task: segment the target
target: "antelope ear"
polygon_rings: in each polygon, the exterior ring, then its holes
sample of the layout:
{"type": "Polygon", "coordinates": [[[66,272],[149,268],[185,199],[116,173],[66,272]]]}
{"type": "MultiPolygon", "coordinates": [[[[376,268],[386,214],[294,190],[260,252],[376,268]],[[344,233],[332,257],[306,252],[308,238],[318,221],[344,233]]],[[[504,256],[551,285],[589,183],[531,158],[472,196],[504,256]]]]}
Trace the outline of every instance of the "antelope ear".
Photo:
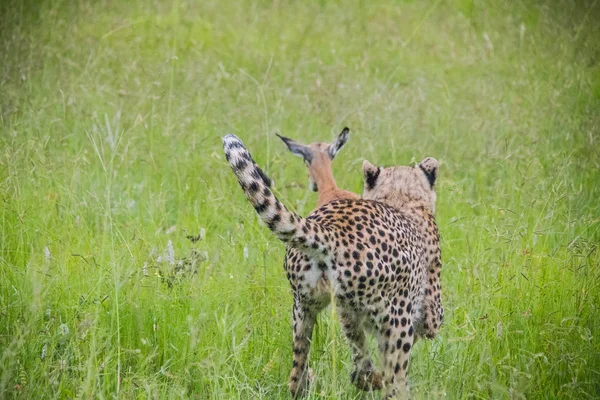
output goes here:
{"type": "Polygon", "coordinates": [[[306,162],[311,163],[313,158],[313,154],[309,147],[305,145],[295,141],[294,140],[280,135],[277,132],[276,134],[286,145],[291,153],[295,155],[303,158],[306,162]]]}
{"type": "Polygon", "coordinates": [[[438,170],[439,168],[439,164],[437,160],[431,157],[428,157],[423,160],[418,166],[423,172],[427,178],[429,182],[431,188],[433,188],[437,179],[438,170]]]}
{"type": "Polygon", "coordinates": [[[345,144],[349,138],[349,128],[345,127],[341,133],[340,133],[335,141],[328,146],[328,150],[327,152],[330,159],[331,160],[335,159],[334,158],[341,149],[345,144]]]}
{"type": "Polygon", "coordinates": [[[381,171],[381,168],[375,166],[368,161],[364,159],[362,167],[364,183],[365,190],[372,190],[376,183],[381,171]]]}

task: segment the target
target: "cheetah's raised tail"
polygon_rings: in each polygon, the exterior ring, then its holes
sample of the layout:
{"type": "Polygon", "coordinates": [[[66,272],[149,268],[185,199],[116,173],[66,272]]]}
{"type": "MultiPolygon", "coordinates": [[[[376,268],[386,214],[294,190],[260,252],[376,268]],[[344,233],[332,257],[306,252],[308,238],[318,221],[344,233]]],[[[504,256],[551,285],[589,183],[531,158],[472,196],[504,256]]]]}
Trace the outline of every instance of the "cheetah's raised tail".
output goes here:
{"type": "Polygon", "coordinates": [[[308,220],[288,210],[274,195],[270,189],[272,181],[255,162],[241,140],[233,134],[229,134],[223,137],[223,146],[226,158],[246,196],[261,218],[280,240],[296,249],[319,253],[326,253],[330,250],[327,241],[328,234],[325,228],[321,227],[314,221],[308,220]]]}

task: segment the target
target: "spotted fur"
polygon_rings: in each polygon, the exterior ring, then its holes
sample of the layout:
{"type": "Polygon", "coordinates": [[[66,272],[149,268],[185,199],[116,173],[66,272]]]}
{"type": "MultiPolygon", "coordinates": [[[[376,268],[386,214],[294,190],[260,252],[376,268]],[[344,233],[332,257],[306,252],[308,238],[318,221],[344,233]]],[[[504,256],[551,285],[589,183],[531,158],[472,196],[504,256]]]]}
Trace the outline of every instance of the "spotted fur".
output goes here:
{"type": "Polygon", "coordinates": [[[232,134],[223,138],[225,155],[242,188],[259,215],[279,239],[288,244],[284,266],[294,295],[293,316],[293,361],[289,384],[293,396],[305,394],[309,387],[308,351],[317,314],[328,305],[333,294],[344,332],[350,344],[355,369],[350,376],[354,384],[362,390],[383,389],[385,399],[408,395],[407,373],[411,349],[417,337],[433,337],[439,329],[443,318],[439,278],[441,267],[438,232],[433,215],[435,204],[434,182],[430,180],[431,171],[437,172],[437,161],[428,157],[417,167],[378,168],[365,161],[363,168],[365,187],[363,198],[334,200],[317,209],[306,218],[296,215],[279,202],[269,189],[269,180],[255,163],[241,141],[232,134]],[[367,351],[365,331],[373,333],[378,340],[382,373],[377,372],[367,351]]]}

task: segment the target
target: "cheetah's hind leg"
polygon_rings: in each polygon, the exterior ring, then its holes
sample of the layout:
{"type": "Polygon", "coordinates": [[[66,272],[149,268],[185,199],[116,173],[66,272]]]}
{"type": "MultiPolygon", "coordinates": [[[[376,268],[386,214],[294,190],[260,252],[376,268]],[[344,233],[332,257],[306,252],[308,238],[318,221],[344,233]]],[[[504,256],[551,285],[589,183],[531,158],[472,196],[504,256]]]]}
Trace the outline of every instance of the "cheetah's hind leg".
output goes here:
{"type": "Polygon", "coordinates": [[[382,380],[381,376],[376,370],[368,353],[366,342],[365,332],[362,318],[357,314],[355,310],[340,305],[339,308],[340,321],[347,339],[351,347],[354,369],[351,375],[351,382],[359,389],[365,391],[380,390],[382,387],[382,380]]]}
{"type": "Polygon", "coordinates": [[[403,313],[392,313],[394,317],[390,319],[380,327],[380,331],[378,335],[379,349],[381,354],[382,372],[384,391],[382,397],[383,400],[399,399],[405,399],[410,398],[407,372],[408,368],[410,354],[414,338],[414,329],[410,317],[397,317],[396,315],[403,313]]]}
{"type": "Polygon", "coordinates": [[[295,398],[307,395],[314,377],[312,371],[308,366],[308,355],[312,338],[312,335],[317,315],[323,308],[327,306],[328,302],[315,302],[309,305],[303,303],[296,298],[294,302],[293,311],[293,365],[289,380],[289,388],[291,395],[295,398]]]}

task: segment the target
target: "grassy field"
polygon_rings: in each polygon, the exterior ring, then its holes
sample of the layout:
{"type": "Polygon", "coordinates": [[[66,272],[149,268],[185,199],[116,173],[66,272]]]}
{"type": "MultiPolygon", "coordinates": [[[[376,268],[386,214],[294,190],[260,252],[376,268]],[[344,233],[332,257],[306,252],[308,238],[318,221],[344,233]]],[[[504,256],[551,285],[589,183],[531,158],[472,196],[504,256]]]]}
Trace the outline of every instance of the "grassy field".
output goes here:
{"type": "MultiPolygon", "coordinates": [[[[257,219],[224,159],[220,137],[229,132],[239,135],[275,182],[278,197],[304,216],[315,207],[316,195],[308,192],[305,166],[274,136],[275,132],[303,140],[330,140],[345,126],[351,127],[351,139],[333,163],[339,186],[361,192],[360,166],[364,158],[378,165],[407,164],[431,155],[441,162],[436,216],[443,241],[445,325],[436,340],[416,344],[410,371],[414,398],[522,399],[593,398],[600,394],[600,1],[404,1],[291,2],[284,0],[260,1],[14,1],[0,6],[0,398],[175,398],[220,399],[287,398],[287,379],[291,365],[291,293],[282,268],[284,247],[257,219]]],[[[321,315],[313,342],[310,362],[318,378],[311,399],[362,398],[349,382],[350,355],[332,310],[321,315]]]]}

